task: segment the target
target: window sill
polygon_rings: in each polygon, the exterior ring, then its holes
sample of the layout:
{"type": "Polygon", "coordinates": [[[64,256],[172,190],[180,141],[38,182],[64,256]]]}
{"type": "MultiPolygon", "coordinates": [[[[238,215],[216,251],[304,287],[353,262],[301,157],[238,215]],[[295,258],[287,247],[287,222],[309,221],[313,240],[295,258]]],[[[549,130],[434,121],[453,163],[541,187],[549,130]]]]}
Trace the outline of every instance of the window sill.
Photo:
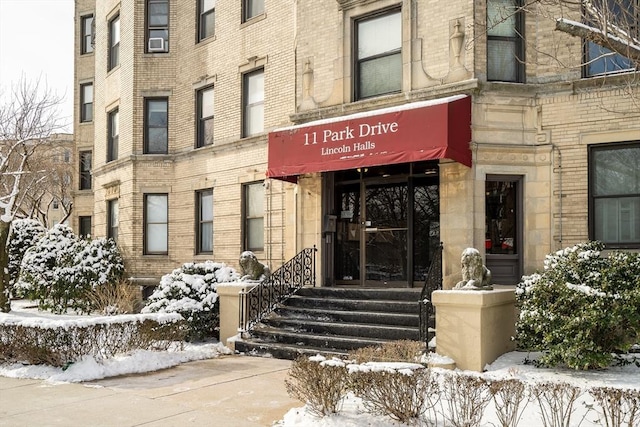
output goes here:
{"type": "Polygon", "coordinates": [[[258,22],[265,20],[267,17],[266,11],[265,13],[252,17],[241,23],[240,27],[241,29],[251,25],[258,22]]]}
{"type": "Polygon", "coordinates": [[[203,46],[215,41],[216,39],[217,41],[217,35],[215,34],[213,35],[203,39],[201,39],[196,42],[196,46],[203,46]]]}

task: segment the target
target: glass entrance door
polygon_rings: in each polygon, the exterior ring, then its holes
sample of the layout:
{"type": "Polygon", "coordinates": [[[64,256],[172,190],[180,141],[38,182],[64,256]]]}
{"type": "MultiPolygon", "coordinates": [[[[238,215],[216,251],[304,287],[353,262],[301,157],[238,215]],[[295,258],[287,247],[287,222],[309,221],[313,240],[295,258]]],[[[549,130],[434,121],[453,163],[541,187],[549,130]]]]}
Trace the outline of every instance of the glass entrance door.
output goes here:
{"type": "Polygon", "coordinates": [[[488,176],[485,186],[486,234],[485,247],[487,268],[492,272],[492,280],[494,284],[514,285],[519,282],[522,270],[522,253],[521,249],[522,233],[522,200],[521,181],[520,177],[488,176]]]}
{"type": "Polygon", "coordinates": [[[372,286],[406,286],[407,282],[408,232],[408,209],[409,203],[407,182],[401,183],[377,184],[365,186],[365,192],[364,251],[365,281],[372,286]]]}
{"type": "Polygon", "coordinates": [[[439,244],[439,200],[437,163],[429,162],[414,163],[340,172],[332,189],[334,203],[329,214],[336,216],[335,241],[332,245],[333,259],[331,274],[334,284],[379,287],[405,287],[422,286],[435,249],[439,244]]]}

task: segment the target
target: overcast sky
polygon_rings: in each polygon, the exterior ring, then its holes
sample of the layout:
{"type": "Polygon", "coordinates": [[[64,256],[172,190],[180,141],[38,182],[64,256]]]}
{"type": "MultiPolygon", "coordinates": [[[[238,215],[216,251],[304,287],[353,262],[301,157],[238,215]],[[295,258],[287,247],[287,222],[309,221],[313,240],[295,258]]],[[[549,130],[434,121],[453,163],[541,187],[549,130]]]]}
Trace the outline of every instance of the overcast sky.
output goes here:
{"type": "Polygon", "coordinates": [[[42,87],[45,83],[59,96],[65,98],[60,108],[61,116],[69,125],[67,130],[72,132],[73,98],[74,0],[0,0],[0,98],[0,104],[4,103],[5,99],[12,84],[17,83],[23,73],[27,80],[33,82],[40,78],[42,87]]]}

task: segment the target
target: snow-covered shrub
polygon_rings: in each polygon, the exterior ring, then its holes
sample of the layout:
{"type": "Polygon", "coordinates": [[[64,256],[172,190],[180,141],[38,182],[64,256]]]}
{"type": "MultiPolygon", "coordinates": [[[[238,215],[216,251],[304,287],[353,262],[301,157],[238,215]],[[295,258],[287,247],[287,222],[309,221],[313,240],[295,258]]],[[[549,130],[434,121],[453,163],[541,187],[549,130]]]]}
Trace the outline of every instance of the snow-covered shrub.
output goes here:
{"type": "Polygon", "coordinates": [[[286,388],[289,395],[305,403],[312,414],[319,417],[336,413],[339,411],[341,403],[347,392],[347,374],[346,365],[343,361],[333,359],[327,360],[322,356],[299,356],[292,364],[285,382],[286,388]]]}
{"type": "Polygon", "coordinates": [[[545,366],[565,365],[575,369],[589,369],[606,367],[611,363],[614,353],[625,352],[640,338],[640,254],[612,252],[607,256],[602,256],[603,245],[598,242],[589,242],[570,247],[547,256],[541,273],[523,277],[516,290],[516,295],[520,311],[520,317],[517,323],[517,340],[520,348],[541,350],[545,352],[538,362],[545,366]]]}
{"type": "Polygon", "coordinates": [[[22,261],[20,279],[15,285],[31,298],[39,300],[39,307],[59,314],[64,313],[69,309],[82,313],[90,313],[92,309],[90,294],[94,287],[118,282],[124,274],[124,265],[118,249],[113,240],[103,239],[87,240],[78,238],[66,225],[56,225],[31,248],[25,254],[22,261]]]}
{"type": "Polygon", "coordinates": [[[41,364],[63,367],[75,362],[86,356],[90,356],[98,361],[140,349],[158,351],[165,351],[171,348],[182,349],[186,328],[182,319],[179,315],[148,314],[126,315],[114,317],[95,317],[48,321],[43,323],[41,319],[0,313],[0,362],[16,363],[41,364]]]}
{"type": "Polygon", "coordinates": [[[358,397],[362,399],[364,406],[371,414],[384,415],[401,422],[409,424],[420,420],[427,411],[433,411],[439,398],[440,387],[431,370],[420,364],[404,362],[367,362],[365,363],[347,365],[349,376],[349,389],[358,397]]]}
{"type": "Polygon", "coordinates": [[[191,329],[188,336],[189,340],[204,340],[208,338],[217,338],[219,326],[219,303],[215,285],[219,283],[237,281],[240,276],[234,269],[222,263],[208,261],[203,263],[185,263],[179,268],[161,278],[160,284],[148,299],[146,306],[142,309],[142,313],[179,313],[186,321],[191,329]]]}
{"type": "Polygon", "coordinates": [[[37,241],[46,233],[46,228],[37,221],[32,219],[16,219],[11,224],[11,232],[10,237],[7,243],[9,282],[11,288],[17,281],[19,276],[21,263],[25,253],[30,247],[34,246],[37,241]]]}

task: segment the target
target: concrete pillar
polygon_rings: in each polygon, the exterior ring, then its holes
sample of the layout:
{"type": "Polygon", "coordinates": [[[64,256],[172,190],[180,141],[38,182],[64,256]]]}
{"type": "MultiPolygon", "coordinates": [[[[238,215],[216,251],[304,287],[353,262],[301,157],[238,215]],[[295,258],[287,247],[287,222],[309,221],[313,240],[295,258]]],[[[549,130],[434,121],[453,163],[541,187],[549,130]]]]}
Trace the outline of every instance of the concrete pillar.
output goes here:
{"type": "Polygon", "coordinates": [[[236,282],[227,284],[217,284],[216,289],[219,298],[220,320],[220,333],[219,341],[231,349],[235,350],[234,340],[228,339],[234,337],[239,333],[238,329],[240,325],[240,307],[239,296],[240,292],[244,292],[254,287],[256,283],[246,283],[236,282]]]}
{"type": "Polygon", "coordinates": [[[436,351],[439,355],[451,357],[459,369],[482,372],[487,364],[491,363],[503,354],[515,350],[515,342],[511,339],[515,334],[516,311],[515,302],[515,293],[513,289],[503,289],[487,291],[454,290],[436,291],[432,294],[432,301],[436,309],[436,351]]]}

